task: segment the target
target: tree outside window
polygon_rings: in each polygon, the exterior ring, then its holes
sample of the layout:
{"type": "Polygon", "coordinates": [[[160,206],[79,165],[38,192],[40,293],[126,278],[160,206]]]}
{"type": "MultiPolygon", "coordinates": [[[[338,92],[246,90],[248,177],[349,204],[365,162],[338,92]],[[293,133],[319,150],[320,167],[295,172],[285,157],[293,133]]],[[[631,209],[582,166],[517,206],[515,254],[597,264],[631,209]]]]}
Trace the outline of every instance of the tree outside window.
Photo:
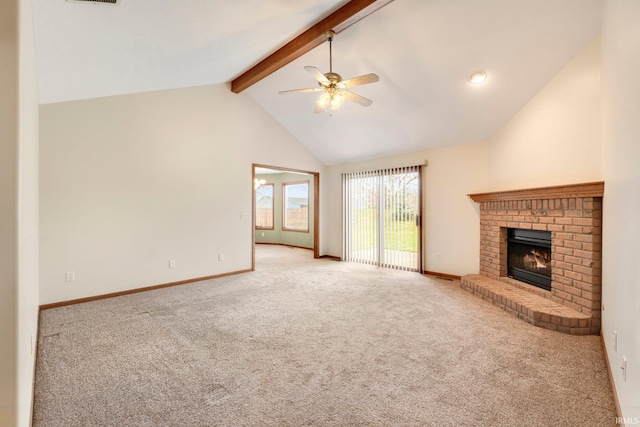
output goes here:
{"type": "Polygon", "coordinates": [[[274,230],[274,211],[273,207],[274,195],[274,184],[263,184],[255,190],[256,200],[256,223],[255,225],[256,229],[263,229],[274,230]]]}

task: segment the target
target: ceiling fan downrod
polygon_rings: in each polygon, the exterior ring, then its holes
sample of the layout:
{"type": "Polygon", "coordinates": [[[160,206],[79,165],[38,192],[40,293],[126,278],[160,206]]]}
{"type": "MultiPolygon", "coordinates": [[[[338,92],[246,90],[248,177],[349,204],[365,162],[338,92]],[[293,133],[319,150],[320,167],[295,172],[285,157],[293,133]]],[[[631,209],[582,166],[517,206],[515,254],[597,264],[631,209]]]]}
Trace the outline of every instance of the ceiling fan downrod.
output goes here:
{"type": "Polygon", "coordinates": [[[333,37],[334,39],[336,33],[332,30],[330,30],[325,33],[326,38],[329,43],[330,63],[330,69],[329,73],[332,73],[332,45],[333,37]]]}

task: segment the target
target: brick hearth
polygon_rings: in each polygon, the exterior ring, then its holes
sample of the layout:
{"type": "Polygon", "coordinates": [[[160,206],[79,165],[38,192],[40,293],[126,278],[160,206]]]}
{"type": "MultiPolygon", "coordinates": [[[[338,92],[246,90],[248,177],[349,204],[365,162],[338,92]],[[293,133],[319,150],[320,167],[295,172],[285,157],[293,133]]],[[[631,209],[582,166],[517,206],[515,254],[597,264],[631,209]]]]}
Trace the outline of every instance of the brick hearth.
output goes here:
{"type": "Polygon", "coordinates": [[[601,283],[602,199],[604,188],[604,182],[469,195],[474,201],[480,203],[480,275],[463,276],[462,286],[537,326],[574,334],[600,334],[601,283]],[[548,291],[507,278],[507,228],[517,228],[550,231],[552,236],[551,251],[552,289],[548,291]]]}

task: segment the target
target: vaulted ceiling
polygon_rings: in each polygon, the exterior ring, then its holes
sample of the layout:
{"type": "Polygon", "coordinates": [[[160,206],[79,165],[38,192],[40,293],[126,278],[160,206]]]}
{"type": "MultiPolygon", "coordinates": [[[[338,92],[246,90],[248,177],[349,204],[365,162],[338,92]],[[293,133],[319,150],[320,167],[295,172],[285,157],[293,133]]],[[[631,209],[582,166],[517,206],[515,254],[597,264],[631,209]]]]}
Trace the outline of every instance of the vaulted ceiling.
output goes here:
{"type": "MultiPolygon", "coordinates": [[[[324,43],[235,96],[250,96],[325,164],[337,163],[486,140],[531,99],[565,64],[601,32],[602,0],[395,0],[337,35],[333,44],[333,67],[344,79],[372,72],[380,75],[380,82],[355,88],[355,92],[375,101],[370,108],[348,103],[331,115],[312,113],[318,94],[277,95],[279,91],[318,85],[302,67],[309,64],[328,72],[328,45],[324,43]],[[475,70],[485,70],[489,77],[485,84],[473,87],[467,80],[475,70]]],[[[39,98],[42,104],[201,85],[228,83],[310,27],[349,2],[342,0],[118,0],[117,5],[60,0],[33,0],[39,98]]]]}

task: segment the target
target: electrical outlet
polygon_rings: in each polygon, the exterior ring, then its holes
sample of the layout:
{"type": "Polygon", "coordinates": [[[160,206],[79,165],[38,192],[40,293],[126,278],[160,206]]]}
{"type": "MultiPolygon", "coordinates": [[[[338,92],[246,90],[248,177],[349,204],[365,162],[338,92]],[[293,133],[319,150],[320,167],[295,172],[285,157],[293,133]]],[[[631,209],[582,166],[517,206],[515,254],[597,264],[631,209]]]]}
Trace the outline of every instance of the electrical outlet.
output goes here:
{"type": "Polygon", "coordinates": [[[169,268],[175,268],[176,266],[176,260],[169,260],[169,268]]]}
{"type": "Polygon", "coordinates": [[[625,383],[627,380],[627,359],[624,355],[622,359],[622,364],[621,368],[623,372],[623,379],[625,383]]]}
{"type": "Polygon", "coordinates": [[[261,236],[264,237],[265,235],[265,233],[263,232],[261,232],[261,236]]]}
{"type": "Polygon", "coordinates": [[[66,272],[65,279],[66,282],[71,282],[75,281],[75,272],[71,271],[70,272],[66,272]]]}
{"type": "Polygon", "coordinates": [[[613,334],[613,347],[614,351],[617,351],[617,333],[614,329],[613,334]]]}
{"type": "Polygon", "coordinates": [[[224,261],[224,254],[220,253],[219,255],[218,253],[218,260],[220,261],[224,261]]]}
{"type": "Polygon", "coordinates": [[[436,256],[436,260],[440,261],[441,259],[441,253],[437,253],[436,256]]]}

